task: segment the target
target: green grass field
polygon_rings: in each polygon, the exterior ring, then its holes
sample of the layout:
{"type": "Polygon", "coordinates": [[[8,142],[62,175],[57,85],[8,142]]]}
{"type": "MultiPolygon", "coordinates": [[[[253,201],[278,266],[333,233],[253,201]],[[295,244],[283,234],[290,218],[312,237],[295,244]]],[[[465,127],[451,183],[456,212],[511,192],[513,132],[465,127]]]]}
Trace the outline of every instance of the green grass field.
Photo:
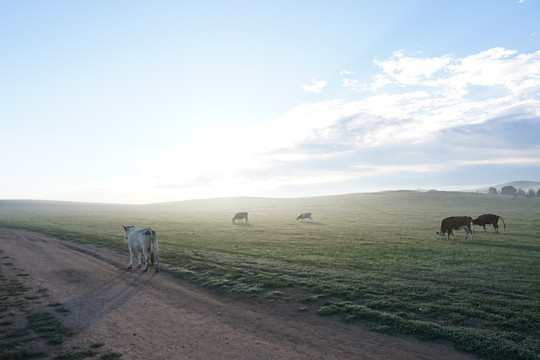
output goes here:
{"type": "Polygon", "coordinates": [[[128,261],[122,225],[150,226],[159,234],[161,269],[177,277],[222,291],[278,296],[280,289],[297,288],[306,292],[305,303],[317,303],[320,315],[339,314],[345,319],[366,321],[377,331],[414,335],[433,341],[450,341],[459,349],[492,359],[540,359],[540,198],[532,198],[452,192],[414,192],[405,191],[293,199],[237,198],[190,201],[137,206],[28,201],[0,201],[0,226],[25,228],[79,241],[105,244],[126,251],[126,266],[128,261]],[[473,218],[485,213],[501,215],[507,226],[506,230],[500,225],[500,233],[494,235],[489,224],[486,233],[477,226],[474,240],[464,240],[464,231],[455,231],[455,241],[441,240],[436,235],[443,217],[467,215],[473,218]],[[233,225],[231,219],[236,211],[249,211],[249,224],[233,225]],[[296,221],[296,216],[303,211],[313,212],[313,223],[296,221]]]}

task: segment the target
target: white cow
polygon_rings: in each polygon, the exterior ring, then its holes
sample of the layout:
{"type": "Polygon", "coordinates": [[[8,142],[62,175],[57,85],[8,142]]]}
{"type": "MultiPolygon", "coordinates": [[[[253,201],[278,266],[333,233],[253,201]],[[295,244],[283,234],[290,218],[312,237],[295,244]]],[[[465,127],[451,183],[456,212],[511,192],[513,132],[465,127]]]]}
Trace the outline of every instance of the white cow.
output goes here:
{"type": "Polygon", "coordinates": [[[296,220],[302,219],[300,220],[305,221],[305,219],[309,219],[307,220],[312,221],[312,219],[311,212],[306,212],[302,213],[298,216],[296,220]]]}
{"type": "Polygon", "coordinates": [[[138,268],[141,268],[141,252],[144,257],[145,263],[144,271],[148,270],[148,259],[150,256],[151,264],[157,273],[159,270],[159,257],[157,237],[155,231],[150,228],[141,229],[134,226],[123,226],[125,233],[125,239],[127,239],[130,256],[130,263],[129,261],[128,269],[132,268],[133,264],[133,252],[137,253],[138,263],[138,268]]]}

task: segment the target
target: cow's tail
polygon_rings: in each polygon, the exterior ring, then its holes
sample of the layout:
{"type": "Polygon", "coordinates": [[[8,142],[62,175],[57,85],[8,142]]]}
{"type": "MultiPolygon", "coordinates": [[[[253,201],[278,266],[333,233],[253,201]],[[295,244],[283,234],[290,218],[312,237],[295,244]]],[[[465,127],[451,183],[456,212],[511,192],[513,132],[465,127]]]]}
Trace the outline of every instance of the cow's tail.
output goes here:
{"type": "Polygon", "coordinates": [[[150,234],[151,244],[151,255],[150,257],[151,265],[154,266],[155,260],[155,255],[157,248],[156,242],[157,244],[156,234],[154,230],[151,230],[149,236],[150,234]]]}
{"type": "Polygon", "coordinates": [[[154,230],[151,230],[151,265],[156,269],[154,270],[159,271],[159,254],[158,243],[156,234],[154,230]]]}
{"type": "Polygon", "coordinates": [[[504,228],[506,231],[506,225],[503,219],[501,219],[503,218],[499,216],[499,218],[503,223],[504,228]]]}

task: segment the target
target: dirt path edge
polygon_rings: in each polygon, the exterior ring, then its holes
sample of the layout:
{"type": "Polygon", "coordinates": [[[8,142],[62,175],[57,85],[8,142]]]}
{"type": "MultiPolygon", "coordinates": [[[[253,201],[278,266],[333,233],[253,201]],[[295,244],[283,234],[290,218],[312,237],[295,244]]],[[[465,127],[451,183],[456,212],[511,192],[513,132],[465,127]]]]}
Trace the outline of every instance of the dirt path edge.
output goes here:
{"type": "Polygon", "coordinates": [[[477,359],[472,355],[461,353],[446,344],[422,342],[412,337],[392,336],[371,332],[361,323],[345,324],[336,317],[319,317],[312,310],[298,312],[298,299],[293,290],[281,299],[271,303],[265,299],[227,294],[219,294],[173,278],[166,273],[143,272],[139,269],[126,270],[128,255],[104,246],[79,243],[25,230],[0,228],[1,269],[4,276],[16,276],[21,273],[28,274],[22,279],[28,287],[48,290],[48,300],[32,305],[38,309],[53,301],[70,310],[62,315],[62,322],[73,330],[73,335],[67,338],[61,346],[47,349],[56,353],[75,348],[85,348],[98,343],[127,359],[393,359],[477,359]]]}

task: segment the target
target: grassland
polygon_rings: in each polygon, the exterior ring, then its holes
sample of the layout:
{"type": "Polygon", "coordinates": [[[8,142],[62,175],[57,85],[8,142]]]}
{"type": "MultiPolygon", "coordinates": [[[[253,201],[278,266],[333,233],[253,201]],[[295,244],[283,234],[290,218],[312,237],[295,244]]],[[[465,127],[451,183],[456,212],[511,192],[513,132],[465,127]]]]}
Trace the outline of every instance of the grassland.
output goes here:
{"type": "Polygon", "coordinates": [[[316,303],[320,315],[339,314],[347,321],[358,320],[367,322],[377,331],[415,335],[433,341],[451,341],[457,348],[491,359],[540,359],[540,199],[451,192],[388,192],[382,193],[291,199],[233,198],[134,206],[28,201],[0,201],[0,226],[25,228],[84,242],[99,243],[126,250],[121,225],[151,226],[158,233],[162,268],[175,276],[222,291],[262,294],[273,299],[288,288],[300,289],[306,293],[304,303],[316,303]],[[464,231],[458,231],[454,241],[441,241],[436,234],[442,218],[454,215],[478,216],[484,213],[494,213],[503,217],[508,228],[495,235],[477,227],[474,240],[464,240],[464,231]],[[236,211],[249,211],[249,224],[233,225],[231,219],[236,211]],[[296,221],[296,216],[302,211],[312,211],[314,219],[312,223],[296,221]]]}

